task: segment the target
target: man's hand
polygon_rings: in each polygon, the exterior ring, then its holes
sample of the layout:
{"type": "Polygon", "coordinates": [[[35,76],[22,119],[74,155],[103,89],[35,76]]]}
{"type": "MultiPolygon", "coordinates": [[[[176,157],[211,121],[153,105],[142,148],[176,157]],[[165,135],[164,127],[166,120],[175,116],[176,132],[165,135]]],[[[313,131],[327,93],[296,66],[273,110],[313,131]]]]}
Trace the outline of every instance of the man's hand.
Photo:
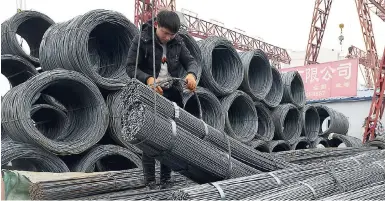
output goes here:
{"type": "Polygon", "coordinates": [[[191,90],[191,91],[195,91],[196,89],[196,80],[194,75],[190,73],[186,76],[185,80],[187,84],[187,88],[191,90]]]}
{"type": "MultiPolygon", "coordinates": [[[[155,80],[153,77],[149,77],[147,80],[147,85],[148,85],[152,88],[154,88],[154,84],[155,80]]],[[[161,95],[163,95],[163,91],[161,87],[159,86],[157,86],[155,90],[155,91],[161,95]]]]}

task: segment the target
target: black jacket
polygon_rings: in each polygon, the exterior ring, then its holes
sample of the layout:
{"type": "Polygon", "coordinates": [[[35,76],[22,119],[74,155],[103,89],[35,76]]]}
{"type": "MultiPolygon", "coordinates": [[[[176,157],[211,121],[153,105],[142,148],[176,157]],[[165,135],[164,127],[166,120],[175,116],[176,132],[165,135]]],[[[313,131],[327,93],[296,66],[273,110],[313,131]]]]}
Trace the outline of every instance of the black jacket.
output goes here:
{"type": "MultiPolygon", "coordinates": [[[[132,79],[135,74],[135,69],[136,59],[138,48],[138,41],[140,41],[140,46],[138,61],[137,79],[146,84],[147,79],[153,76],[153,67],[152,34],[152,22],[151,20],[146,23],[142,25],[142,31],[140,40],[139,40],[139,34],[134,38],[129,51],[128,56],[128,60],[127,73],[132,79]]],[[[198,68],[197,63],[194,58],[190,53],[185,44],[182,37],[177,34],[174,38],[167,43],[167,61],[168,71],[172,77],[178,77],[179,75],[180,68],[184,68],[188,73],[192,73],[196,76],[198,73],[198,68]]],[[[163,54],[163,50],[160,44],[160,41],[155,34],[155,63],[156,79],[158,76],[160,71],[161,59],[163,54]]]]}

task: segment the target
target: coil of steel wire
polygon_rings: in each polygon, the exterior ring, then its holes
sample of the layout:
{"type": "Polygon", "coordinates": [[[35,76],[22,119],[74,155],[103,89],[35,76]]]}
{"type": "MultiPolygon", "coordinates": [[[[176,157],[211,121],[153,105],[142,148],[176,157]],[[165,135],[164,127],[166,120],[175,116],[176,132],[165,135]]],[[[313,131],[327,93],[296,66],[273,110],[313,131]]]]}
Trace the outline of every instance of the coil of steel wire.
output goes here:
{"type": "Polygon", "coordinates": [[[261,49],[244,52],[239,53],[243,66],[244,71],[244,75],[243,80],[241,85],[241,89],[249,95],[255,101],[259,101],[265,98],[265,97],[269,92],[273,81],[270,63],[268,57],[261,49]]]}
{"type": "Polygon", "coordinates": [[[322,135],[326,136],[331,133],[343,134],[343,135],[347,134],[349,127],[349,122],[346,116],[341,113],[334,110],[334,109],[330,108],[325,105],[317,104],[313,105],[315,106],[318,112],[320,119],[320,135],[322,135]],[[327,130],[324,130],[323,125],[325,120],[331,121],[327,124],[331,124],[325,129],[327,130]]]}
{"type": "Polygon", "coordinates": [[[380,181],[380,182],[369,185],[367,185],[361,188],[352,190],[347,192],[341,193],[331,196],[325,197],[327,198],[322,199],[323,201],[336,200],[380,200],[384,198],[385,196],[385,181],[380,181]]]}
{"type": "MultiPolygon", "coordinates": [[[[115,163],[121,163],[117,165],[119,169],[120,168],[132,169],[137,168],[142,168],[141,160],[136,154],[132,152],[128,149],[118,146],[114,145],[98,145],[93,148],[85,154],[82,158],[77,164],[75,168],[74,167],[75,172],[95,172],[95,163],[104,159],[107,159],[112,156],[120,156],[122,157],[111,158],[116,161],[109,161],[115,163]]],[[[105,162],[108,163],[108,161],[105,162]]],[[[125,169],[120,169],[123,170],[125,169]]],[[[113,170],[108,170],[111,171],[113,170]]]]}
{"type": "Polygon", "coordinates": [[[257,140],[255,139],[250,142],[246,144],[248,145],[252,148],[258,151],[263,152],[267,152],[265,148],[264,149],[264,144],[267,142],[262,140],[257,140]]]}
{"type": "Polygon", "coordinates": [[[320,118],[318,114],[317,109],[312,105],[306,105],[301,109],[302,117],[302,121],[303,127],[302,131],[301,136],[305,136],[311,141],[313,141],[317,139],[319,134],[320,124],[320,118]]]}
{"type": "Polygon", "coordinates": [[[222,107],[221,103],[215,95],[208,90],[202,87],[197,87],[196,91],[197,97],[192,92],[185,90],[183,94],[183,99],[184,109],[191,114],[198,118],[202,117],[202,120],[211,126],[221,131],[225,130],[224,129],[225,123],[225,118],[222,107]],[[197,98],[199,99],[200,103],[200,111],[198,106],[197,98]]]}
{"type": "Polygon", "coordinates": [[[344,145],[347,147],[362,147],[363,145],[362,141],[359,139],[352,136],[348,136],[339,134],[331,133],[328,137],[328,145],[331,147],[338,147],[343,144],[344,145]]]}
{"type": "Polygon", "coordinates": [[[365,146],[378,147],[380,149],[385,149],[385,137],[383,136],[377,136],[374,140],[368,141],[365,143],[365,146]]]}
{"type": "MultiPolygon", "coordinates": [[[[196,78],[196,81],[198,85],[202,74],[202,56],[201,51],[196,41],[187,31],[181,30],[177,33],[183,38],[184,44],[185,42],[186,47],[194,58],[198,65],[198,73],[196,76],[197,80],[196,78]]],[[[186,74],[187,76],[187,72],[184,68],[180,68],[179,75],[180,78],[185,78],[186,74]]]]}
{"type": "Polygon", "coordinates": [[[311,144],[310,146],[311,143],[307,137],[300,137],[297,142],[292,145],[291,146],[291,150],[307,149],[310,148],[311,144]]]}
{"type": "Polygon", "coordinates": [[[279,152],[291,150],[291,147],[288,141],[282,140],[272,140],[274,141],[269,141],[264,144],[261,149],[265,152],[271,153],[275,152],[279,152]]]}
{"type": "Polygon", "coordinates": [[[50,27],[45,33],[42,40],[40,48],[40,60],[43,70],[50,70],[60,68],[81,72],[87,76],[92,80],[100,87],[106,90],[116,90],[124,87],[129,78],[126,72],[126,66],[128,62],[128,52],[134,36],[138,33],[138,29],[123,15],[115,11],[103,10],[93,10],[66,22],[56,24],[50,27]]]}
{"type": "Polygon", "coordinates": [[[241,60],[237,52],[231,43],[231,42],[224,38],[215,36],[211,36],[203,40],[199,41],[198,44],[202,54],[202,79],[200,83],[202,86],[207,88],[217,96],[222,96],[230,94],[234,92],[241,84],[243,79],[244,73],[241,60]]]}
{"type": "Polygon", "coordinates": [[[19,85],[38,73],[34,65],[23,58],[15,55],[11,55],[7,54],[8,55],[1,55],[1,72],[8,80],[12,87],[19,85]]]}
{"type": "Polygon", "coordinates": [[[254,138],[257,133],[258,129],[258,118],[257,111],[252,100],[248,94],[238,90],[233,93],[229,95],[222,98],[221,102],[225,116],[225,132],[232,137],[244,143],[249,142],[254,138]]]}
{"type": "Polygon", "coordinates": [[[39,48],[44,34],[49,27],[55,23],[53,20],[44,14],[36,11],[23,11],[15,13],[15,15],[1,24],[1,54],[8,54],[17,55],[22,57],[26,59],[30,62],[37,66],[39,65],[39,48]],[[25,51],[24,51],[22,46],[24,41],[28,44],[29,50],[29,54],[25,51]],[[21,43],[17,40],[17,35],[21,36],[23,40],[21,43]]]}
{"type": "Polygon", "coordinates": [[[24,83],[12,88],[4,97],[2,104],[2,126],[13,140],[34,144],[52,152],[62,155],[71,154],[77,154],[83,152],[98,142],[103,136],[106,131],[108,124],[108,109],[104,100],[99,90],[96,85],[84,76],[77,72],[65,70],[51,70],[53,71],[43,72],[33,77],[24,83]],[[68,109],[69,128],[63,131],[61,135],[67,136],[59,140],[51,139],[39,131],[30,115],[33,101],[41,93],[48,94],[56,99],[64,105],[68,109]]]}
{"type": "Polygon", "coordinates": [[[284,88],[283,96],[282,99],[281,103],[290,103],[295,105],[296,107],[301,108],[305,105],[306,101],[305,91],[302,78],[298,72],[299,71],[292,71],[290,72],[282,73],[281,75],[284,88]]]}
{"type": "Polygon", "coordinates": [[[329,147],[329,145],[327,139],[323,137],[318,137],[317,139],[312,142],[311,141],[311,146],[309,147],[313,148],[317,148],[324,147],[324,148],[329,147]]]}
{"type": "Polygon", "coordinates": [[[256,139],[267,141],[271,141],[274,137],[275,126],[274,125],[273,119],[270,113],[270,110],[264,106],[264,104],[260,102],[255,102],[255,106],[257,111],[258,119],[258,130],[256,135],[255,136],[256,139]]]}
{"type": "Polygon", "coordinates": [[[57,156],[47,151],[34,146],[30,144],[12,141],[1,141],[1,162],[2,168],[8,169],[6,165],[10,162],[13,163],[19,160],[24,160],[19,170],[28,170],[32,166],[37,169],[34,171],[50,172],[54,172],[58,173],[65,172],[69,172],[69,170],[65,163],[57,156]]]}
{"type": "Polygon", "coordinates": [[[277,107],[273,109],[272,113],[271,113],[275,127],[275,131],[274,138],[276,140],[285,140],[289,142],[290,144],[294,144],[298,139],[300,136],[302,129],[302,120],[301,118],[302,116],[299,110],[292,104],[288,103],[289,104],[282,104],[277,107]]]}
{"type": "Polygon", "coordinates": [[[275,68],[273,67],[271,68],[272,74],[272,85],[268,93],[262,101],[263,102],[269,107],[273,108],[278,106],[282,100],[284,88],[280,72],[275,68]]]}

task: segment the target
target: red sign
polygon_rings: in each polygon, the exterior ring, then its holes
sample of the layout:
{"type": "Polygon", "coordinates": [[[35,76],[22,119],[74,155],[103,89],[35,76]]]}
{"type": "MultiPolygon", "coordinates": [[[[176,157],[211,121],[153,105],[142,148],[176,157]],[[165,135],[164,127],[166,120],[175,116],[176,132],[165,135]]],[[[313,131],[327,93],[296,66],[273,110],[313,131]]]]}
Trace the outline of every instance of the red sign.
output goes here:
{"type": "Polygon", "coordinates": [[[348,60],[343,60],[312,65],[280,69],[280,72],[298,71],[302,77],[305,89],[307,100],[313,100],[322,99],[334,97],[349,97],[357,95],[357,87],[358,65],[358,59],[346,59],[348,60]]]}

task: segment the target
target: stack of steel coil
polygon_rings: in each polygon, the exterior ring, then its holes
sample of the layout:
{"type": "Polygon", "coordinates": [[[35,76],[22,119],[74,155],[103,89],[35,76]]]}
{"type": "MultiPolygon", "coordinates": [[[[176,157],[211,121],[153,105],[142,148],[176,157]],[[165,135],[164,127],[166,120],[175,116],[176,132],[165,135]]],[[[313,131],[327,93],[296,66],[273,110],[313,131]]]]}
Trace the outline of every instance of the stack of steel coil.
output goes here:
{"type": "Polygon", "coordinates": [[[335,133],[345,135],[347,134],[349,127],[349,121],[348,121],[346,116],[341,113],[326,106],[318,104],[315,105],[315,106],[318,112],[320,119],[320,135],[326,135],[326,136],[331,133],[335,133]],[[328,116],[330,119],[330,124],[326,130],[325,131],[322,127],[324,120],[328,119],[328,116]]]}

